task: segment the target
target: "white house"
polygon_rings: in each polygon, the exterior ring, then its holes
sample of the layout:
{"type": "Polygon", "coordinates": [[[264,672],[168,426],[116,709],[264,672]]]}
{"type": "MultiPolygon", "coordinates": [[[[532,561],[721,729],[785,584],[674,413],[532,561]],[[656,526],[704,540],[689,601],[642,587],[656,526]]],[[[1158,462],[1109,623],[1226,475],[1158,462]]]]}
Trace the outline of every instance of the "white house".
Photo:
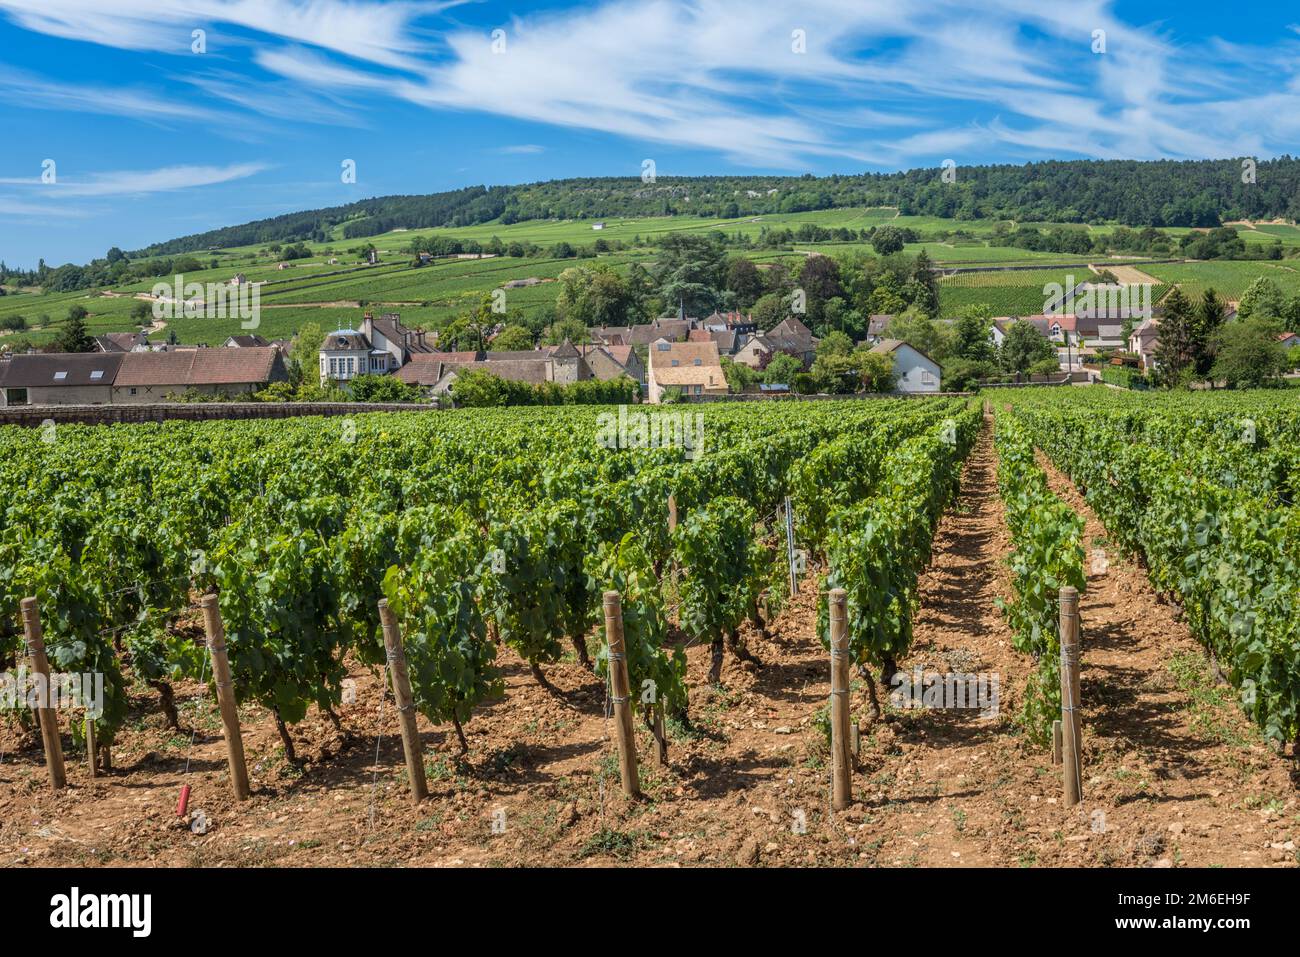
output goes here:
{"type": "Polygon", "coordinates": [[[432,347],[426,342],[424,331],[408,329],[400,321],[398,314],[382,314],[378,320],[366,312],[360,330],[342,329],[328,335],[323,342],[319,355],[321,385],[330,381],[345,382],[358,375],[392,373],[406,365],[414,354],[433,352],[432,347]]]}
{"type": "Polygon", "coordinates": [[[882,354],[889,354],[893,356],[896,380],[895,391],[902,393],[926,393],[938,392],[940,388],[941,370],[939,365],[919,350],[904,341],[895,339],[885,339],[873,346],[871,352],[882,354]]]}

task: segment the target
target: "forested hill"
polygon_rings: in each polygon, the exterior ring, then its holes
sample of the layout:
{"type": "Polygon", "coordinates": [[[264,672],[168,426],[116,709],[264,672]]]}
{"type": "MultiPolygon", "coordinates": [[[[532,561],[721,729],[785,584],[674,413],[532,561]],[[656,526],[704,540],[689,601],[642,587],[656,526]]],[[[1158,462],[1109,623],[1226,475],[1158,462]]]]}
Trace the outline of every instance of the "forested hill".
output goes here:
{"type": "Polygon", "coordinates": [[[1212,226],[1235,219],[1300,219],[1300,160],[1286,156],[1258,163],[1253,182],[1243,182],[1242,159],[1187,161],[1049,161],[1029,164],[955,167],[946,183],[939,168],[917,169],[899,173],[792,177],[762,176],[664,177],[645,183],[640,177],[569,179],[515,186],[475,187],[434,194],[372,198],[341,206],[289,214],[184,237],[148,247],[133,255],[173,254],[221,247],[304,240],[327,241],[333,228],[342,224],[345,239],[377,235],[396,228],[474,225],[500,218],[504,224],[525,220],[683,214],[719,218],[844,207],[896,206],[903,215],[929,215],[962,219],[996,218],[1028,222],[1116,222],[1133,226],[1212,226]]]}

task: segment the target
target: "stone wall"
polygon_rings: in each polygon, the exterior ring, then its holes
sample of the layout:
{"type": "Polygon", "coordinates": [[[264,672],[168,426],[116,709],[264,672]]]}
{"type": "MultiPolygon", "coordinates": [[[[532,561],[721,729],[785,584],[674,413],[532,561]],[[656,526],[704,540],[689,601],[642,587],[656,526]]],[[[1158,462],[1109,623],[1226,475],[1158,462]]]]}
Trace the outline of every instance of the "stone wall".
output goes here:
{"type": "Polygon", "coordinates": [[[193,421],[223,419],[258,419],[306,416],[345,416],[376,412],[437,412],[437,405],[410,403],[328,403],[210,402],[206,403],[162,403],[135,405],[83,405],[11,406],[0,409],[0,424],[37,427],[50,420],[58,424],[81,424],[98,425],[179,420],[193,421]]]}

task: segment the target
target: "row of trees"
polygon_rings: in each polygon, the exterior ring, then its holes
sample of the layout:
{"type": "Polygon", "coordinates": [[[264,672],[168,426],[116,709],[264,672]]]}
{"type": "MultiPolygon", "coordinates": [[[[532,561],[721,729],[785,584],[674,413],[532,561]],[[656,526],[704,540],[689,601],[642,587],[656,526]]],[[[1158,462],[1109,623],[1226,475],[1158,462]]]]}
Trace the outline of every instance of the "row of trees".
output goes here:
{"type": "Polygon", "coordinates": [[[1292,364],[1288,349],[1278,339],[1300,315],[1300,297],[1288,300],[1276,283],[1264,276],[1252,283],[1240,301],[1236,320],[1227,322],[1227,306],[1213,289],[1207,289],[1199,299],[1192,301],[1176,286],[1163,301],[1164,313],[1158,324],[1154,377],[1157,384],[1172,388],[1196,382],[1223,383],[1230,387],[1256,387],[1277,384],[1292,364]]]}

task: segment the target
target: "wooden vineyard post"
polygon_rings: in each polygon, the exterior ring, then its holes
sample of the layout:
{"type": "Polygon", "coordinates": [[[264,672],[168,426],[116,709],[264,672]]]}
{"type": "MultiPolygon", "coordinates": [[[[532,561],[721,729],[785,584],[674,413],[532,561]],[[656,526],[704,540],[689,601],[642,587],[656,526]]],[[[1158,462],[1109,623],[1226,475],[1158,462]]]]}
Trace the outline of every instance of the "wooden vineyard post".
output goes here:
{"type": "Polygon", "coordinates": [[[232,788],[237,799],[242,801],[249,797],[250,789],[238,716],[225,640],[224,628],[220,613],[217,594],[209,594],[200,599],[213,675],[227,749],[232,788]]]}
{"type": "Polygon", "coordinates": [[[1062,751],[1064,774],[1065,803],[1067,807],[1077,804],[1081,801],[1081,742],[1079,660],[1078,634],[1079,628],[1077,588],[1066,586],[1059,589],[1062,721],[1062,751]]]}
{"type": "Polygon", "coordinates": [[[671,494],[667,498],[668,518],[667,528],[670,535],[675,531],[678,523],[678,513],[675,495],[671,494]]]}
{"type": "Polygon", "coordinates": [[[605,591],[603,597],[603,603],[607,636],[611,692],[616,727],[620,764],[621,781],[624,792],[629,798],[639,798],[640,794],[624,638],[620,596],[617,591],[605,591]]]}
{"type": "Polygon", "coordinates": [[[1058,765],[1062,763],[1062,722],[1058,719],[1053,722],[1052,737],[1052,763],[1058,765]]]}
{"type": "Polygon", "coordinates": [[[850,721],[849,680],[849,655],[847,642],[846,591],[836,588],[829,593],[831,657],[831,739],[833,788],[832,810],[845,810],[851,802],[851,780],[852,764],[849,728],[850,721]]]}
{"type": "Polygon", "coordinates": [[[664,706],[662,701],[657,701],[654,707],[654,716],[656,747],[656,756],[658,767],[668,767],[668,750],[664,714],[664,706]]]}
{"type": "Polygon", "coordinates": [[[90,778],[94,779],[97,775],[94,718],[88,710],[85,719],[85,735],[87,754],[87,763],[90,778]]]}
{"type": "Polygon", "coordinates": [[[56,714],[53,707],[49,666],[43,642],[43,633],[36,597],[26,597],[20,602],[27,652],[32,670],[44,684],[45,696],[44,705],[38,707],[38,719],[41,730],[47,768],[52,788],[58,790],[66,787],[66,775],[56,714]]]}
{"type": "Polygon", "coordinates": [[[400,630],[394,614],[390,608],[386,599],[380,599],[378,605],[390,674],[400,723],[401,734],[413,802],[420,803],[427,795],[427,783],[423,760],[423,751],[416,724],[416,718],[407,665],[400,630]]]}
{"type": "Polygon", "coordinates": [[[795,551],[793,525],[793,516],[791,498],[787,495],[784,499],[785,525],[787,552],[787,559],[789,570],[790,596],[797,594],[798,588],[798,583],[795,565],[795,551]]]}

